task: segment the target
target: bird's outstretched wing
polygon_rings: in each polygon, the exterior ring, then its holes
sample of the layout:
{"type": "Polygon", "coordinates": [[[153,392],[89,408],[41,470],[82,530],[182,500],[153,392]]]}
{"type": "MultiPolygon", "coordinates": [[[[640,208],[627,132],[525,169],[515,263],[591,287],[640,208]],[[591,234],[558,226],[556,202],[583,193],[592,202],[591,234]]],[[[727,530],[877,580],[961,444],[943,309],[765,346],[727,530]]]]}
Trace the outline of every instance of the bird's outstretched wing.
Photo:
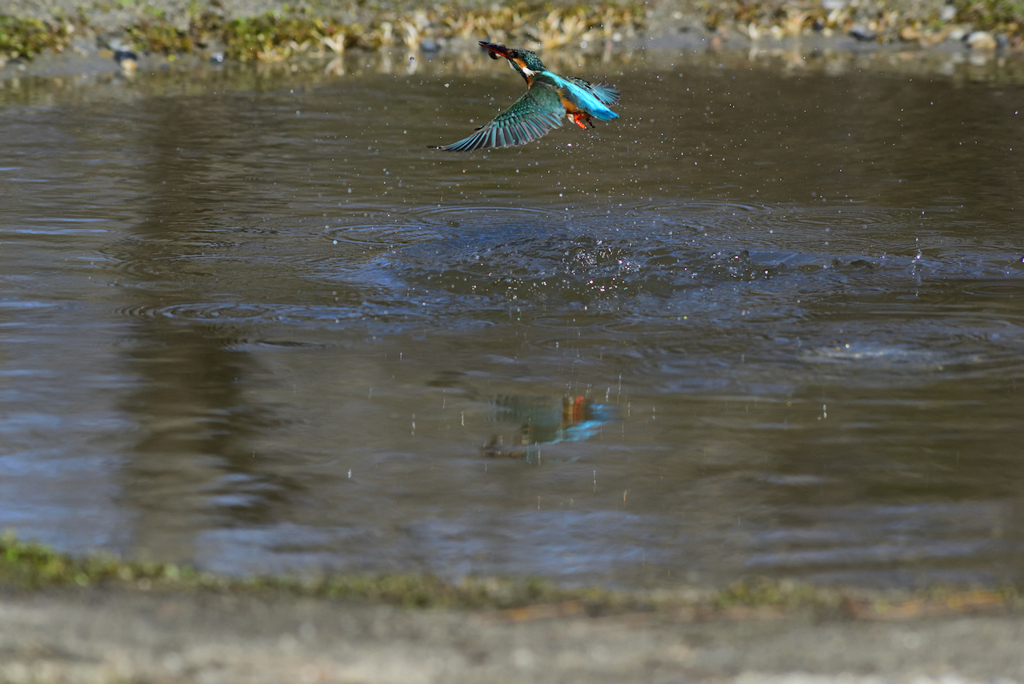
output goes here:
{"type": "Polygon", "coordinates": [[[567,80],[590,91],[595,96],[598,101],[607,106],[612,106],[618,103],[620,99],[620,93],[616,87],[606,83],[590,83],[582,79],[575,77],[566,77],[567,80]]]}
{"type": "Polygon", "coordinates": [[[469,137],[452,144],[434,148],[446,151],[469,151],[488,148],[500,148],[528,143],[544,135],[556,127],[560,127],[566,112],[557,92],[544,84],[536,84],[510,107],[469,137]]]}
{"type": "Polygon", "coordinates": [[[611,106],[617,104],[620,99],[620,92],[613,86],[606,83],[598,83],[596,84],[589,84],[591,88],[598,100],[607,106],[611,106]]]}

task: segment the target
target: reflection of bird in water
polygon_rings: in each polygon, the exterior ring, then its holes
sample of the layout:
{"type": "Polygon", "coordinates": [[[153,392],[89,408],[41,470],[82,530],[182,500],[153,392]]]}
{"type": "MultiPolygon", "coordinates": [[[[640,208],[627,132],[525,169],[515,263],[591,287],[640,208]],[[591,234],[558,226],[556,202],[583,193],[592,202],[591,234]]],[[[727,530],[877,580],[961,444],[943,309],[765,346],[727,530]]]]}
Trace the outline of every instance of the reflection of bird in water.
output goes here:
{"type": "Polygon", "coordinates": [[[565,396],[560,398],[507,395],[498,397],[493,401],[500,410],[499,418],[506,422],[518,423],[520,427],[518,434],[507,444],[501,435],[494,435],[482,449],[483,456],[495,458],[530,458],[529,447],[533,445],[586,440],[598,434],[602,425],[615,419],[614,406],[592,403],[582,396],[565,396]]]}
{"type": "Polygon", "coordinates": [[[562,77],[546,69],[537,55],[531,51],[509,48],[502,44],[481,41],[480,45],[485,48],[493,59],[506,58],[513,69],[525,79],[529,90],[510,107],[469,137],[449,145],[435,148],[447,151],[469,151],[487,148],[499,148],[528,143],[544,135],[554,128],[562,125],[561,118],[565,116],[582,128],[593,127],[592,119],[611,121],[619,116],[608,108],[619,101],[620,94],[616,88],[605,83],[593,84],[577,77],[562,77]]]}
{"type": "Polygon", "coordinates": [[[531,430],[529,425],[523,425],[517,439],[519,440],[506,445],[501,435],[493,435],[490,439],[482,448],[482,453],[485,457],[492,458],[508,458],[515,459],[524,458],[529,455],[529,447],[533,442],[531,438],[531,430]]]}

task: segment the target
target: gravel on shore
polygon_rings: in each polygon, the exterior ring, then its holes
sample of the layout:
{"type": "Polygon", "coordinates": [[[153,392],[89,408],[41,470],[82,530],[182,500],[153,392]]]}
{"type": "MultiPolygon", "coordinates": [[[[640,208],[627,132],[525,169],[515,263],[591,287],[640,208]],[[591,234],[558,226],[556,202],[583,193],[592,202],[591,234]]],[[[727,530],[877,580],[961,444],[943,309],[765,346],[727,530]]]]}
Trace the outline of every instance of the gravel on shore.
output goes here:
{"type": "Polygon", "coordinates": [[[244,61],[278,61],[309,53],[342,53],[348,50],[375,50],[396,45],[432,53],[450,44],[472,43],[482,37],[539,50],[582,50],[676,39],[720,45],[756,45],[802,37],[848,37],[864,45],[906,44],[925,48],[955,45],[965,50],[1006,53],[1024,52],[1024,1],[1007,0],[979,3],[966,0],[818,0],[801,2],[718,0],[661,0],[576,4],[563,0],[545,4],[509,3],[489,4],[468,0],[445,4],[426,4],[403,1],[366,3],[353,0],[192,0],[127,0],[115,3],[99,0],[8,0],[0,13],[0,62],[29,59],[47,51],[73,51],[86,53],[97,48],[118,52],[147,52],[170,56],[190,54],[244,61]]]}

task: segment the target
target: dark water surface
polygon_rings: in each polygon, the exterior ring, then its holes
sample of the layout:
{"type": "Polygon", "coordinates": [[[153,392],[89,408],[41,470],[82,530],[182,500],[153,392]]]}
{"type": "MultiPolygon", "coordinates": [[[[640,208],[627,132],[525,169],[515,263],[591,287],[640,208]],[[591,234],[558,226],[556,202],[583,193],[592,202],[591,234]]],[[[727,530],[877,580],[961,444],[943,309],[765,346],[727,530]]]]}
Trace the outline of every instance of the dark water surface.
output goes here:
{"type": "Polygon", "coordinates": [[[838,73],[719,65],[713,57],[678,61],[665,56],[557,66],[565,72],[608,77],[623,90],[622,118],[586,132],[567,125],[528,147],[458,156],[426,149],[459,139],[518,97],[523,85],[508,68],[472,54],[473,71],[435,59],[330,70],[232,70],[120,78],[7,80],[0,93],[0,526],[77,553],[98,548],[236,573],[327,570],[538,575],[563,582],[636,586],[713,583],[762,574],[864,584],[1021,581],[1024,555],[1024,88],[1017,84],[848,70],[838,73]]]}

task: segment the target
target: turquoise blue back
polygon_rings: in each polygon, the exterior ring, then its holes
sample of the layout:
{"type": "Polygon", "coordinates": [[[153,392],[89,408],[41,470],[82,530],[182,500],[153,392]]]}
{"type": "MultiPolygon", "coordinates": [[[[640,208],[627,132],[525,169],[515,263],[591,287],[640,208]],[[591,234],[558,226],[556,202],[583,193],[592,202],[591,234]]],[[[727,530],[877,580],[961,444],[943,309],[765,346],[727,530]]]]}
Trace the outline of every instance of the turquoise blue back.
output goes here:
{"type": "MultiPolygon", "coordinates": [[[[582,85],[571,80],[563,78],[549,71],[545,71],[533,77],[535,81],[547,82],[554,86],[571,102],[577,107],[597,119],[603,121],[607,121],[619,118],[617,114],[604,105],[595,93],[592,86],[581,80],[582,85]]],[[[617,101],[617,92],[602,84],[601,96],[611,100],[613,92],[617,101]]]]}

